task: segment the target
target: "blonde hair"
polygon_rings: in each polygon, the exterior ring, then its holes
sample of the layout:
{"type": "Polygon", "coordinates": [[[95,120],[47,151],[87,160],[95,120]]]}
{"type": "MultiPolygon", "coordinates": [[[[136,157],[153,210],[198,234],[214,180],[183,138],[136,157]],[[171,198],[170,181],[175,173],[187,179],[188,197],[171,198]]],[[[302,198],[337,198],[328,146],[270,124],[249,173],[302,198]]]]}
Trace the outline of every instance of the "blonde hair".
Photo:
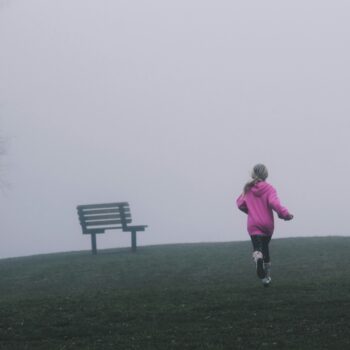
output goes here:
{"type": "Polygon", "coordinates": [[[251,174],[252,180],[245,184],[243,191],[245,195],[256,183],[263,181],[265,181],[268,176],[268,171],[265,165],[263,164],[256,164],[253,169],[251,174]]]}

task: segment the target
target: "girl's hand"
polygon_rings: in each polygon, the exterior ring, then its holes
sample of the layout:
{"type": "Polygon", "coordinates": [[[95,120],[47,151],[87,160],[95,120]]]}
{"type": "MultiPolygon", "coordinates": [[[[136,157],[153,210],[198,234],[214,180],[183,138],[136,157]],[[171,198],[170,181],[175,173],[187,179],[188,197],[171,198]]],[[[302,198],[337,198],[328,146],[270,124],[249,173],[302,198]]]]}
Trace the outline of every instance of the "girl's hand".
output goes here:
{"type": "Polygon", "coordinates": [[[290,214],[286,217],[285,218],[284,220],[289,221],[293,219],[294,215],[290,214]]]}

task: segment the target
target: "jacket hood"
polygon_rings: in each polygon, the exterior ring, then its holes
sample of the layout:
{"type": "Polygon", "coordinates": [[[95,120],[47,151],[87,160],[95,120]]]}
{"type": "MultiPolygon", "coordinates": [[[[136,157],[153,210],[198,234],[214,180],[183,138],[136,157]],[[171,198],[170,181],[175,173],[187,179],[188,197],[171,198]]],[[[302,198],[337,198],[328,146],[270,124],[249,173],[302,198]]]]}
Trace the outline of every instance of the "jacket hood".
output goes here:
{"type": "Polygon", "coordinates": [[[265,193],[270,189],[271,185],[264,181],[261,181],[257,183],[251,188],[251,192],[257,197],[258,197],[262,196],[265,193]]]}

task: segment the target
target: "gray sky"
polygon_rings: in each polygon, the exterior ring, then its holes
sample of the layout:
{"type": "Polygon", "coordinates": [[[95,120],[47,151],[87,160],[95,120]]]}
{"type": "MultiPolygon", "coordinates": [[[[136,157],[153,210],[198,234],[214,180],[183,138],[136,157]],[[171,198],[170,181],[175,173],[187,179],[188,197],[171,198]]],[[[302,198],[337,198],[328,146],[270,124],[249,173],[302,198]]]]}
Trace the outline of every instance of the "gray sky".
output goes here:
{"type": "MultiPolygon", "coordinates": [[[[10,189],[4,189],[0,196],[1,257],[91,248],[89,237],[82,236],[75,209],[78,204],[129,200],[135,224],[148,224],[150,229],[138,235],[139,244],[157,244],[181,242],[248,240],[245,215],[236,209],[235,202],[255,163],[264,162],[270,170],[269,182],[277,188],[281,200],[296,217],[293,222],[278,221],[274,237],[349,234],[347,201],[349,194],[347,179],[350,168],[349,147],[350,24],[349,19],[350,3],[346,0],[242,1],[224,0],[153,0],[147,1],[111,0],[0,0],[0,126],[2,138],[6,140],[7,156],[2,158],[2,179],[10,183],[10,189]]],[[[111,230],[97,240],[100,248],[130,245],[129,234],[111,230]]]]}

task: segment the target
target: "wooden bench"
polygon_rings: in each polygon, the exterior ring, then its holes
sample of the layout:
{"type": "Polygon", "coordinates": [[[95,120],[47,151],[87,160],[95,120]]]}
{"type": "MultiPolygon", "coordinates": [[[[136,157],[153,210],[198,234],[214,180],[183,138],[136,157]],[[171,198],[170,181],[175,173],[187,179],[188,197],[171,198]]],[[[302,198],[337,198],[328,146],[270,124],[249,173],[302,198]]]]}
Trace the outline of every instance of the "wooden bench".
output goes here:
{"type": "Polygon", "coordinates": [[[77,208],[79,219],[82,229],[83,234],[91,234],[92,252],[93,254],[97,254],[97,250],[96,235],[104,233],[108,230],[120,229],[125,232],[131,232],[131,248],[134,253],[136,250],[136,233],[140,231],[145,231],[146,225],[129,226],[132,220],[129,204],[126,202],[122,202],[118,203],[109,203],[101,204],[79,205],[77,208]]]}

